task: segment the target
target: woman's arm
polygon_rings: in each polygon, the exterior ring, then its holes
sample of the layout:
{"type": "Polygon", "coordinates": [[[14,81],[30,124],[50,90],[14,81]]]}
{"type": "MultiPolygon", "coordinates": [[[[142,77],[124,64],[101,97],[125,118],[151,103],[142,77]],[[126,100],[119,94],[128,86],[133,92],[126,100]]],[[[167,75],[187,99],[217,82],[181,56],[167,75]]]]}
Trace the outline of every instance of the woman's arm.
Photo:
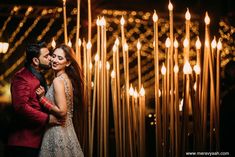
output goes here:
{"type": "Polygon", "coordinates": [[[44,95],[45,91],[42,86],[36,90],[37,95],[40,97],[40,102],[48,111],[56,116],[63,117],[66,115],[67,111],[66,97],[65,93],[65,89],[63,81],[59,79],[55,78],[53,81],[54,89],[54,96],[56,105],[53,105],[44,95]]]}

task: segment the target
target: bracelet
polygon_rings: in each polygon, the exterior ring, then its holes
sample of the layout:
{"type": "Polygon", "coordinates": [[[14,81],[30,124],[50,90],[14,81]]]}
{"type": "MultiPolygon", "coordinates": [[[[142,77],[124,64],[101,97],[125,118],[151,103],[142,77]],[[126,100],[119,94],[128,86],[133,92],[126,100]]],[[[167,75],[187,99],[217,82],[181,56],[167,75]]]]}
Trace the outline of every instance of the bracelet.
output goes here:
{"type": "Polygon", "coordinates": [[[51,101],[47,100],[47,98],[43,96],[39,99],[39,100],[42,105],[48,110],[50,111],[51,110],[53,106],[50,102],[51,101]]]}

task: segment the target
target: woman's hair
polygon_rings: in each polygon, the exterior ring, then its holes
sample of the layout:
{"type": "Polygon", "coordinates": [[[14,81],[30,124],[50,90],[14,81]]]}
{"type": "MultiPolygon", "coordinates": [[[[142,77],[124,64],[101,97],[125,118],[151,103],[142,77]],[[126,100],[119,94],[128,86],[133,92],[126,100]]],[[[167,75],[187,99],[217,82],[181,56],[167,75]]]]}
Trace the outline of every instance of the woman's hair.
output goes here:
{"type": "Polygon", "coordinates": [[[69,77],[71,81],[73,88],[73,104],[74,108],[73,113],[73,121],[75,130],[79,139],[81,138],[82,134],[83,127],[85,122],[83,121],[85,111],[83,110],[85,109],[84,104],[85,106],[84,97],[84,79],[82,71],[77,61],[76,62],[75,54],[74,50],[70,47],[64,44],[60,44],[56,49],[62,49],[65,54],[65,58],[69,61],[70,61],[70,65],[69,66],[65,68],[65,71],[69,77]]]}

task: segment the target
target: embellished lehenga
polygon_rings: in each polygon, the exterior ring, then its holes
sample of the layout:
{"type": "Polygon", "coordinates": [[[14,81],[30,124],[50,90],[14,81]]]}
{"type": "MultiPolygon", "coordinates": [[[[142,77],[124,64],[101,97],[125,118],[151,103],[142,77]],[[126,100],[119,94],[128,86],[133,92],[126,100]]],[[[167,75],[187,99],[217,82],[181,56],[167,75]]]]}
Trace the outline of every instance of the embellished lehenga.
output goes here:
{"type": "MultiPolygon", "coordinates": [[[[67,108],[67,113],[66,117],[65,126],[54,126],[47,128],[43,138],[41,147],[39,155],[39,157],[82,157],[84,156],[77,137],[74,128],[72,121],[73,105],[73,97],[70,93],[69,91],[69,87],[72,88],[70,81],[65,77],[61,75],[61,76],[57,77],[62,80],[63,80],[65,87],[66,98],[67,108]]],[[[54,94],[54,90],[53,83],[46,94],[46,96],[54,105],[55,103],[54,94]]]]}

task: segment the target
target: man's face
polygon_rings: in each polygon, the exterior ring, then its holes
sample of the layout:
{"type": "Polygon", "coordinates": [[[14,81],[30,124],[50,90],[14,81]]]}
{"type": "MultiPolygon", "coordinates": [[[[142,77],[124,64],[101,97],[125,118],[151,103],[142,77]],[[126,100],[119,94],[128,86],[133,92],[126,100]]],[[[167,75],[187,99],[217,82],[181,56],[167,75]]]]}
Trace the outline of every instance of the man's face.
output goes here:
{"type": "Polygon", "coordinates": [[[39,68],[45,70],[49,69],[50,67],[50,60],[51,58],[49,54],[50,53],[48,49],[49,48],[41,48],[40,51],[40,55],[38,59],[39,59],[39,68]]]}

